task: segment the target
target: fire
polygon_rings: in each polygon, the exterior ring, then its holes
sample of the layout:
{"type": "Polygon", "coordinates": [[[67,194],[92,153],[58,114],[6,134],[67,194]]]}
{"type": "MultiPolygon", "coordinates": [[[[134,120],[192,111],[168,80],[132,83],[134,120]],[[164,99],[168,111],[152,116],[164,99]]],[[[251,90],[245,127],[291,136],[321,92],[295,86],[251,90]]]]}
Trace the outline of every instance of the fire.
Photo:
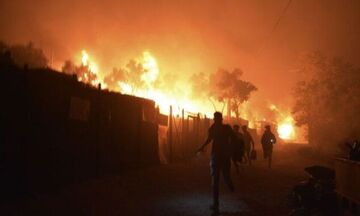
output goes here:
{"type": "MultiPolygon", "coordinates": [[[[165,114],[169,114],[170,106],[174,107],[172,110],[174,115],[182,115],[182,110],[193,113],[201,113],[211,117],[216,105],[210,103],[209,98],[191,99],[192,92],[187,82],[176,81],[175,83],[167,84],[168,89],[157,86],[160,81],[167,82],[167,80],[161,80],[165,77],[158,78],[161,76],[159,66],[157,59],[148,51],[144,51],[140,57],[134,60],[135,64],[133,66],[135,71],[126,69],[122,70],[124,76],[115,81],[115,86],[110,90],[115,90],[125,94],[132,95],[149,99],[154,100],[156,104],[159,108],[161,113],[165,114]]],[[[268,108],[277,116],[273,120],[277,122],[277,130],[279,137],[285,140],[295,139],[295,132],[294,121],[289,112],[285,112],[275,105],[270,105],[268,108]]],[[[104,88],[106,86],[103,79],[104,74],[99,73],[99,67],[85,50],[81,50],[81,66],[85,71],[82,76],[79,76],[79,80],[97,86],[100,82],[104,88]]],[[[250,127],[256,127],[258,121],[267,121],[260,114],[253,111],[253,105],[247,103],[243,103],[241,108],[242,112],[240,117],[247,119],[250,127]]]]}
{"type": "Polygon", "coordinates": [[[269,106],[269,109],[275,113],[277,117],[276,116],[277,127],[277,131],[279,135],[280,138],[286,140],[292,140],[296,139],[296,135],[295,131],[294,120],[289,112],[286,112],[281,109],[280,109],[275,105],[273,104],[269,106]]]}
{"type": "Polygon", "coordinates": [[[88,66],[89,57],[88,53],[84,50],[82,50],[81,53],[82,54],[81,61],[83,66],[88,66]]]}
{"type": "Polygon", "coordinates": [[[87,67],[88,67],[89,71],[93,73],[93,74],[97,74],[98,72],[98,67],[96,63],[91,61],[90,63],[89,54],[85,51],[87,50],[82,50],[81,52],[82,56],[81,58],[82,66],[87,67]]]}
{"type": "Polygon", "coordinates": [[[118,81],[118,84],[122,92],[122,93],[131,95],[133,93],[133,89],[132,86],[124,82],[118,81]]]}
{"type": "Polygon", "coordinates": [[[273,104],[269,107],[270,109],[270,110],[274,111],[278,110],[276,106],[273,104]]]}
{"type": "Polygon", "coordinates": [[[99,78],[98,67],[96,63],[91,59],[88,53],[84,48],[81,52],[81,71],[78,75],[78,80],[82,82],[88,83],[94,86],[98,86],[98,84],[101,84],[102,87],[106,87],[106,85],[103,81],[103,80],[99,78]]]}
{"type": "MultiPolygon", "coordinates": [[[[145,85],[140,87],[131,84],[123,81],[118,81],[118,86],[121,93],[150,99],[155,101],[156,104],[159,108],[161,113],[165,114],[169,114],[169,109],[172,105],[174,115],[181,115],[183,109],[194,113],[199,112],[206,113],[204,107],[198,104],[194,101],[189,100],[189,92],[184,91],[188,88],[187,84],[183,84],[178,88],[184,90],[176,93],[167,91],[156,87],[155,84],[158,80],[160,72],[156,58],[148,51],[143,52],[141,57],[136,60],[141,64],[144,71],[140,78],[145,85]]],[[[174,89],[176,88],[174,85],[174,89]]]]}
{"type": "Polygon", "coordinates": [[[288,140],[295,139],[295,132],[294,125],[294,121],[292,117],[288,117],[278,124],[278,128],[277,131],[279,135],[279,137],[285,140],[288,140]]]}
{"type": "Polygon", "coordinates": [[[157,62],[155,58],[147,51],[146,50],[143,54],[142,64],[143,68],[147,71],[141,77],[141,79],[149,85],[156,81],[159,73],[159,70],[157,62]]]}

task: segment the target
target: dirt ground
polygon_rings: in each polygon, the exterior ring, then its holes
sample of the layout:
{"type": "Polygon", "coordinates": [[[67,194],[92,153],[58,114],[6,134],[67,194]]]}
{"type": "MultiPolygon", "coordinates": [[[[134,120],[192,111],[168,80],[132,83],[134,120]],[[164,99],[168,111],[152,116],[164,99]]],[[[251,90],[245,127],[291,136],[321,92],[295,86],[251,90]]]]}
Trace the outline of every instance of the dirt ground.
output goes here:
{"type": "MultiPolygon", "coordinates": [[[[66,187],[56,192],[45,194],[38,194],[20,201],[4,203],[0,205],[0,215],[100,215],[104,216],[137,215],[195,215],[211,215],[209,208],[211,201],[211,190],[208,161],[207,156],[201,156],[187,161],[164,165],[128,172],[122,175],[89,181],[66,187]]],[[[267,163],[262,158],[262,151],[258,152],[258,159],[254,161],[252,166],[244,165],[238,175],[234,169],[232,175],[235,185],[235,192],[231,193],[222,182],[220,200],[220,215],[287,215],[290,210],[287,206],[287,196],[294,184],[307,178],[306,174],[303,170],[306,166],[325,163],[315,159],[314,155],[310,156],[302,145],[277,145],[274,149],[274,161],[272,169],[267,168],[267,163]]]]}

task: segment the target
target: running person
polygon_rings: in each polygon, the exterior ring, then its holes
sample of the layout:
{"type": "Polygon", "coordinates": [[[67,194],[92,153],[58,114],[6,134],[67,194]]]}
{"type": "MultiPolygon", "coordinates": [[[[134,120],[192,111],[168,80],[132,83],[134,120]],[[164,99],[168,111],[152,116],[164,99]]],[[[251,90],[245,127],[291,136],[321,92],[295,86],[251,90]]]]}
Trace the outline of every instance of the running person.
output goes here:
{"type": "Polygon", "coordinates": [[[252,150],[254,150],[254,141],[251,135],[248,130],[248,127],[245,125],[243,125],[242,128],[244,140],[244,146],[246,158],[249,165],[251,165],[251,157],[250,155],[252,150]]]}
{"type": "Polygon", "coordinates": [[[271,131],[270,125],[267,125],[266,124],[264,133],[261,139],[261,143],[263,148],[264,158],[267,159],[268,159],[268,167],[271,168],[272,158],[273,144],[277,143],[276,142],[276,139],[274,134],[271,131]]]}
{"type": "Polygon", "coordinates": [[[231,178],[230,174],[232,149],[231,141],[234,137],[234,134],[230,126],[223,124],[222,120],[222,114],[219,112],[214,112],[214,122],[211,126],[208,131],[208,137],[203,145],[199,149],[199,151],[203,151],[205,147],[212,141],[212,146],[210,164],[212,183],[213,203],[210,208],[216,212],[218,212],[219,208],[219,189],[220,171],[225,179],[224,180],[226,184],[233,193],[234,187],[231,178]]]}

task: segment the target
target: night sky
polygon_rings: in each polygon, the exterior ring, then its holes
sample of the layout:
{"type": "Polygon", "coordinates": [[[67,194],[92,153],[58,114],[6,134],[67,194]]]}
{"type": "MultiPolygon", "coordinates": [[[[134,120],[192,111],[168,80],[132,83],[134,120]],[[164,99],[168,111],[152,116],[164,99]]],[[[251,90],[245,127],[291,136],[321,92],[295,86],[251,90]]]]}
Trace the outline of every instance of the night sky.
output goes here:
{"type": "Polygon", "coordinates": [[[115,66],[122,65],[145,50],[151,51],[157,59],[161,70],[176,75],[187,80],[190,74],[199,72],[210,73],[220,67],[230,69],[238,67],[244,70],[244,78],[254,83],[259,89],[252,99],[288,106],[292,104],[291,90],[296,80],[301,57],[310,52],[320,51],[329,56],[340,56],[358,66],[358,60],[360,56],[360,30],[359,26],[360,16],[360,2],[356,0],[293,0],[284,14],[288,0],[266,1],[209,1],[170,1],[164,0],[138,1],[121,1],[109,0],[99,1],[83,0],[77,1],[14,0],[0,2],[0,39],[8,43],[26,43],[32,40],[37,47],[41,47],[48,57],[53,55],[53,66],[59,69],[66,59],[74,59],[82,49],[86,49],[95,57],[103,71],[109,71],[115,66]],[[274,28],[280,16],[280,23],[274,28]]]}

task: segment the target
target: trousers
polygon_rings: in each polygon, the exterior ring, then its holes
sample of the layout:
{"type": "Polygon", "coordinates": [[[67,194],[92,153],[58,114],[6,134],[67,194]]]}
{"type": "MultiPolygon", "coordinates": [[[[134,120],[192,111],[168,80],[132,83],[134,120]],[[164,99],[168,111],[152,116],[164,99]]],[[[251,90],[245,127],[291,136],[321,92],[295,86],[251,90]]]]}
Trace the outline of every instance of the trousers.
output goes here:
{"type": "Polygon", "coordinates": [[[217,158],[213,156],[212,155],[210,162],[210,169],[211,173],[212,185],[213,202],[214,206],[219,206],[219,191],[220,173],[222,173],[225,183],[231,191],[234,191],[234,188],[230,173],[231,173],[231,162],[230,157],[226,158],[217,158]]]}

